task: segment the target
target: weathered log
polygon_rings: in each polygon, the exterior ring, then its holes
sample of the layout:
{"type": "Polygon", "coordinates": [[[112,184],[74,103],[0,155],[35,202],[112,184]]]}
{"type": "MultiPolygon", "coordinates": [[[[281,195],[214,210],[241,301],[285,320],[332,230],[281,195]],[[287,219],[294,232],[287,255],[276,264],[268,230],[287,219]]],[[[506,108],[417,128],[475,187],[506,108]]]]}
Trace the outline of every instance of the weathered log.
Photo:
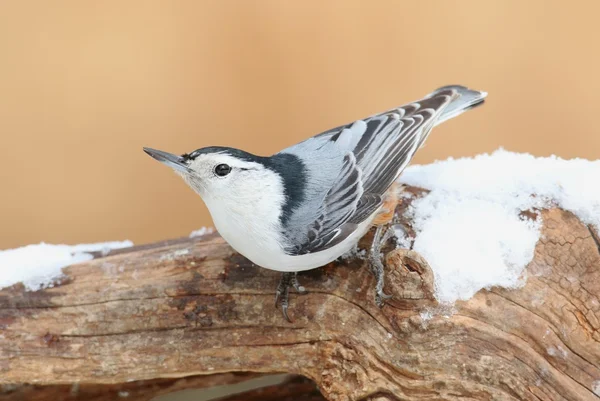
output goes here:
{"type": "Polygon", "coordinates": [[[422,313],[439,307],[433,297],[433,274],[425,261],[413,252],[397,250],[387,253],[387,292],[395,296],[382,310],[373,304],[373,277],[358,261],[347,264],[335,263],[301,275],[302,283],[309,291],[309,295],[291,295],[292,324],[285,321],[274,305],[274,290],[280,274],[253,266],[215,234],[199,240],[186,239],[125,250],[64,269],[64,277],[55,287],[28,293],[20,284],[0,291],[0,383],[68,384],[75,383],[116,384],[131,381],[233,372],[294,373],[314,380],[328,400],[390,399],[481,400],[597,400],[600,393],[600,245],[597,237],[572,214],[559,209],[541,211],[544,223],[534,259],[526,269],[527,281],[523,287],[515,290],[496,288],[479,291],[471,300],[457,303],[451,315],[422,313]]]}

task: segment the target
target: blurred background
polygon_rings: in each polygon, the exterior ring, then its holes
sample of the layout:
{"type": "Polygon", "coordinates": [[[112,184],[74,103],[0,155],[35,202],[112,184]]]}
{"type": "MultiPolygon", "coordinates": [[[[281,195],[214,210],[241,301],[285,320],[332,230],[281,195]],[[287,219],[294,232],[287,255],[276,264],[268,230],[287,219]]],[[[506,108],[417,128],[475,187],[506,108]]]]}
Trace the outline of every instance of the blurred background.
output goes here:
{"type": "Polygon", "coordinates": [[[329,128],[414,100],[445,84],[461,84],[490,92],[487,105],[436,128],[426,147],[417,154],[415,164],[493,151],[501,146],[517,152],[600,159],[600,138],[596,116],[600,100],[599,1],[579,1],[576,6],[552,0],[456,1],[217,1],[23,1],[0,1],[0,249],[40,242],[73,243],[126,239],[140,243],[181,236],[212,222],[202,201],[173,173],[141,152],[144,145],[181,154],[208,145],[235,146],[257,154],[269,154],[329,128]]]}

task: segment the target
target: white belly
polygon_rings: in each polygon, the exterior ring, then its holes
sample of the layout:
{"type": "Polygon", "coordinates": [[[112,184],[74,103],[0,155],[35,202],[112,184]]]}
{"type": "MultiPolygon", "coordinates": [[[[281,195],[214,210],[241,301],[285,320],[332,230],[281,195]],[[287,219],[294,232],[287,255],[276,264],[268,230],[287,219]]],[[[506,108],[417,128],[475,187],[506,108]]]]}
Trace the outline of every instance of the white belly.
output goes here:
{"type": "Polygon", "coordinates": [[[356,231],[340,243],[323,251],[301,255],[289,255],[285,253],[280,245],[268,240],[261,236],[254,235],[250,232],[242,233],[239,229],[232,229],[227,225],[221,225],[215,220],[215,225],[221,236],[238,252],[258,266],[272,270],[284,272],[294,272],[308,270],[320,267],[333,261],[342,255],[351,250],[358,241],[370,228],[372,218],[360,224],[356,231]]]}

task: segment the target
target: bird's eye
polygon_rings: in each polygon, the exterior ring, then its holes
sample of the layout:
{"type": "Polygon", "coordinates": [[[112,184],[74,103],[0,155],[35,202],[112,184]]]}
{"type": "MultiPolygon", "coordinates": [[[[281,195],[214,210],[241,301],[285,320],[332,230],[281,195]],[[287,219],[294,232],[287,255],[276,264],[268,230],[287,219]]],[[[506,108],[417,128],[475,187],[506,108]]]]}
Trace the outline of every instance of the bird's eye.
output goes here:
{"type": "Polygon", "coordinates": [[[214,171],[217,176],[219,176],[223,177],[230,173],[232,169],[229,165],[225,164],[220,164],[215,167],[214,171]]]}

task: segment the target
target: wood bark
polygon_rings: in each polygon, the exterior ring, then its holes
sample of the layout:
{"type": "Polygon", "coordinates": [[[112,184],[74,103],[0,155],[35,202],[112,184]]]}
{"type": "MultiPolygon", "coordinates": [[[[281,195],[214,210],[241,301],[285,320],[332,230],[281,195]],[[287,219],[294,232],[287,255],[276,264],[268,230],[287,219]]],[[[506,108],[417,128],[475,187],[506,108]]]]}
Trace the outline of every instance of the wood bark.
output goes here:
{"type": "MultiPolygon", "coordinates": [[[[596,232],[567,211],[553,209],[540,211],[544,223],[534,258],[526,269],[526,283],[519,289],[494,288],[479,291],[471,300],[458,302],[452,311],[444,311],[434,298],[434,276],[426,261],[411,250],[391,250],[386,257],[386,292],[395,295],[381,310],[373,301],[373,277],[360,260],[331,264],[299,276],[309,295],[290,295],[293,324],[285,321],[274,305],[274,292],[280,274],[256,267],[235,252],[216,234],[198,239],[183,239],[123,250],[63,269],[63,276],[54,287],[32,292],[18,284],[0,291],[0,383],[30,383],[38,385],[71,385],[75,383],[113,386],[129,382],[237,372],[290,373],[313,379],[327,400],[597,400],[600,396],[600,243],[596,232]]],[[[410,232],[410,220],[399,221],[410,232]]]]}

